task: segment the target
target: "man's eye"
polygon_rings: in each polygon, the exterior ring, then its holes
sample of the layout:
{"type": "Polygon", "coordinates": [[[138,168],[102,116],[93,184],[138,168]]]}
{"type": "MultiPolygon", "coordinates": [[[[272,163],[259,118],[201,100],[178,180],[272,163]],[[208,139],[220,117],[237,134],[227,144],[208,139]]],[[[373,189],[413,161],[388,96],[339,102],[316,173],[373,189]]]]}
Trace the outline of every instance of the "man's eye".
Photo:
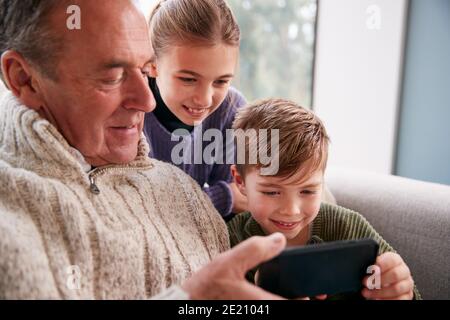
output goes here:
{"type": "Polygon", "coordinates": [[[112,85],[119,84],[121,82],[122,78],[121,76],[121,78],[108,80],[104,80],[103,82],[108,85],[112,85]]]}
{"type": "Polygon", "coordinates": [[[111,77],[106,78],[108,79],[103,80],[103,83],[107,85],[116,85],[118,84],[124,79],[125,75],[124,73],[119,74],[121,75],[117,74],[111,77]]]}

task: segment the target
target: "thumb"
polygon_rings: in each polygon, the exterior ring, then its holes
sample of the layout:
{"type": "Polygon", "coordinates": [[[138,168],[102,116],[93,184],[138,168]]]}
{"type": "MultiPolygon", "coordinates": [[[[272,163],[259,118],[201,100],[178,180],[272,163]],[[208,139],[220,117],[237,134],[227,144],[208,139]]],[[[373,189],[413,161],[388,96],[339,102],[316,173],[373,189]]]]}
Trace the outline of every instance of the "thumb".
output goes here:
{"type": "Polygon", "coordinates": [[[236,266],[241,273],[244,274],[251,269],[264,262],[278,255],[286,246],[286,240],[283,234],[279,233],[275,233],[266,237],[261,237],[255,236],[241,243],[228,252],[233,257],[228,257],[236,266]]]}

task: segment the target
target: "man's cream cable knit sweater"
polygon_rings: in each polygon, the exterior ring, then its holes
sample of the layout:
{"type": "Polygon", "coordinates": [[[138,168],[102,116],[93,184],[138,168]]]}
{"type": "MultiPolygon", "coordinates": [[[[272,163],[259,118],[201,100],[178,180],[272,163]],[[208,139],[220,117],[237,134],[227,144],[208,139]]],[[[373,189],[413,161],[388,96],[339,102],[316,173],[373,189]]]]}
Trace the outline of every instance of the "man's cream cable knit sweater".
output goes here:
{"type": "Polygon", "coordinates": [[[171,298],[188,298],[177,285],[192,273],[210,261],[213,257],[229,248],[229,241],[226,226],[208,198],[191,178],[173,166],[148,158],[148,145],[144,138],[140,141],[138,157],[129,165],[102,167],[90,174],[86,173],[80,160],[76,158],[67,142],[55,128],[35,112],[20,104],[12,95],[7,94],[0,103],[0,298],[113,299],[143,299],[152,297],[171,298]]]}

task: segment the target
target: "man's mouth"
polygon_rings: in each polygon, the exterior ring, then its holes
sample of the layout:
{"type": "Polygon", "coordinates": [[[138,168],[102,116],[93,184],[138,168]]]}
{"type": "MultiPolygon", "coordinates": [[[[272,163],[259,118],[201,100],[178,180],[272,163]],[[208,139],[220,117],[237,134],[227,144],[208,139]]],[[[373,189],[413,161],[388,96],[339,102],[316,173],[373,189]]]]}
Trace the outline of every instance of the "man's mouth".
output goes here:
{"type": "Polygon", "coordinates": [[[134,136],[139,133],[138,131],[139,128],[137,124],[133,125],[131,125],[117,126],[111,127],[113,133],[120,135],[120,137],[124,138],[125,137],[129,137],[134,136]]]}

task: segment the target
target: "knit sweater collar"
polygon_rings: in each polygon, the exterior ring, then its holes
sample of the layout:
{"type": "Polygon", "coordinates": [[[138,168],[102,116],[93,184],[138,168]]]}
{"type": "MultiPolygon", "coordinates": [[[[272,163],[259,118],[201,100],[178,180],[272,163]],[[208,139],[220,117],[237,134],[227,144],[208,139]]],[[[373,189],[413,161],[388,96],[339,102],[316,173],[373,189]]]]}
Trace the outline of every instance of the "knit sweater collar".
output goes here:
{"type": "MultiPolygon", "coordinates": [[[[50,122],[44,119],[35,111],[20,103],[11,93],[6,93],[0,101],[0,163],[4,162],[9,166],[23,169],[35,172],[41,176],[48,177],[69,178],[74,175],[79,176],[79,174],[85,175],[89,166],[79,151],[70,146],[67,141],[50,122]]],[[[135,160],[125,165],[116,165],[119,167],[125,167],[144,168],[150,166],[152,161],[148,158],[149,148],[144,135],[141,135],[137,156],[135,160]]]]}

